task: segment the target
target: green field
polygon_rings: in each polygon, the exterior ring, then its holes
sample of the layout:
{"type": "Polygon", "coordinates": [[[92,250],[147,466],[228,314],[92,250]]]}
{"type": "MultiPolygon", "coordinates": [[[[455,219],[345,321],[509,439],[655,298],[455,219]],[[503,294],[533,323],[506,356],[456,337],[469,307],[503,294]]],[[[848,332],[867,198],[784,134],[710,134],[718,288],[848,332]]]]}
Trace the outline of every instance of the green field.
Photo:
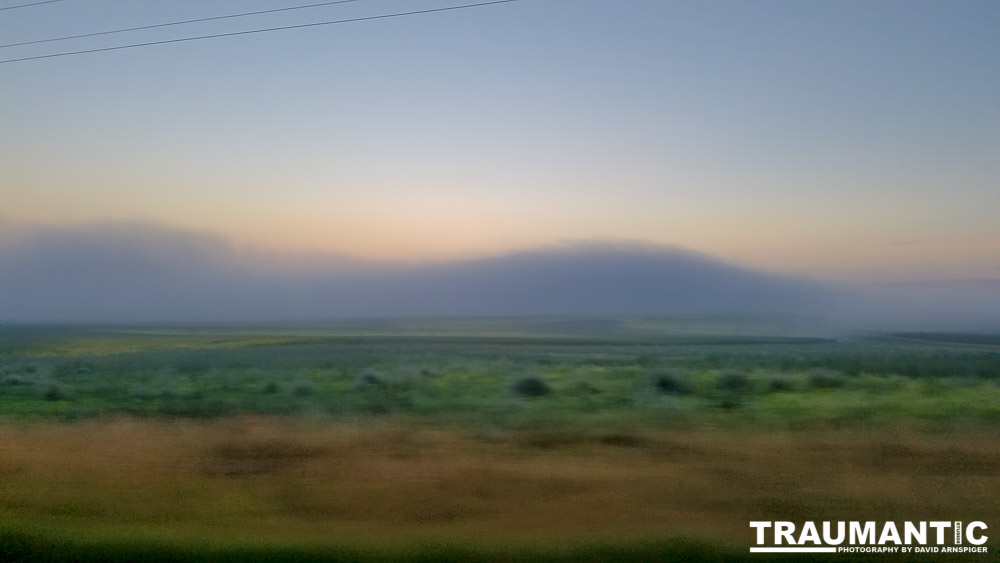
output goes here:
{"type": "MultiPolygon", "coordinates": [[[[478,319],[462,320],[348,322],[307,326],[119,327],[0,326],[0,554],[14,560],[593,560],[744,560],[753,537],[747,520],[981,520],[1000,529],[1000,342],[992,335],[904,334],[810,335],[783,320],[725,319],[478,319]]],[[[963,557],[994,560],[1000,532],[993,532],[991,554],[963,557]]]]}

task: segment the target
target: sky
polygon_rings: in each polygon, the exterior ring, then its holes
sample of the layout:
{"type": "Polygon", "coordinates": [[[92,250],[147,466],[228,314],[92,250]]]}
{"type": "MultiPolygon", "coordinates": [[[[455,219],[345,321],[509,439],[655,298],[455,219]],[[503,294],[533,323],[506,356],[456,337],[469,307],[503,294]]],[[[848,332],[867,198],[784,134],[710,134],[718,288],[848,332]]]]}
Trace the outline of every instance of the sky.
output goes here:
{"type": "MultiPolygon", "coordinates": [[[[1000,279],[1000,4],[992,0],[760,0],[523,0],[478,8],[0,64],[0,244],[32,230],[132,221],[225,238],[240,247],[295,256],[335,255],[370,261],[414,262],[468,260],[582,241],[630,242],[690,249],[741,267],[834,282],[858,283],[1000,279]]],[[[297,5],[296,0],[63,0],[38,6],[0,11],[0,44],[297,5]]],[[[0,60],[176,38],[455,6],[464,0],[360,0],[333,6],[60,42],[0,48],[0,60]]],[[[0,8],[26,2],[1,0],[0,8]]]]}

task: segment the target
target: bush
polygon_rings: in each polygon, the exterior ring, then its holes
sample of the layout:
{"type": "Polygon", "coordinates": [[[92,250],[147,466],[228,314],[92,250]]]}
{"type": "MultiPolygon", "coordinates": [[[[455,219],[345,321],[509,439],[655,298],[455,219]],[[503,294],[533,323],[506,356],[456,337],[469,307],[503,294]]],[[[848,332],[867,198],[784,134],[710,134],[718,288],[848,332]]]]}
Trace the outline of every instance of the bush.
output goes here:
{"type": "Polygon", "coordinates": [[[718,406],[724,410],[731,410],[736,409],[742,406],[745,394],[751,389],[751,381],[748,375],[744,372],[730,369],[722,371],[717,377],[716,382],[717,388],[720,389],[718,406]]]}
{"type": "Polygon", "coordinates": [[[769,381],[767,391],[772,393],[781,392],[789,392],[794,390],[794,385],[790,378],[781,376],[774,377],[769,381]]]}
{"type": "Polygon", "coordinates": [[[824,368],[814,368],[808,372],[808,382],[811,387],[819,389],[827,389],[843,387],[847,382],[845,377],[840,373],[836,371],[824,368]]]}
{"type": "Polygon", "coordinates": [[[693,392],[693,387],[686,377],[672,370],[663,370],[653,374],[653,384],[656,390],[663,394],[682,395],[686,395],[693,392]]]}
{"type": "Polygon", "coordinates": [[[271,381],[264,385],[262,392],[265,394],[273,394],[278,393],[280,389],[278,383],[271,381]]]}
{"type": "Polygon", "coordinates": [[[42,396],[44,400],[49,401],[58,401],[66,399],[66,394],[60,386],[56,384],[52,384],[45,390],[42,396]]]}
{"type": "Polygon", "coordinates": [[[512,386],[512,391],[517,395],[523,397],[538,397],[547,395],[551,393],[551,389],[547,383],[541,378],[533,376],[528,376],[517,379],[512,386]]]}
{"type": "Polygon", "coordinates": [[[414,381],[417,376],[397,373],[384,374],[367,373],[361,377],[356,389],[360,397],[359,405],[362,410],[374,414],[384,414],[392,412],[405,412],[413,409],[413,393],[414,381]]]}
{"type": "Polygon", "coordinates": [[[8,375],[0,379],[0,385],[12,386],[25,385],[30,385],[33,383],[31,380],[18,375],[8,375]]]}
{"type": "Polygon", "coordinates": [[[725,370],[718,375],[717,382],[717,387],[725,391],[740,392],[747,390],[750,386],[750,378],[743,372],[732,370],[725,370]]]}
{"type": "Polygon", "coordinates": [[[296,383],[292,391],[293,395],[297,397],[307,397],[313,395],[315,391],[315,389],[312,383],[308,381],[301,381],[296,383]]]}
{"type": "Polygon", "coordinates": [[[724,410],[733,410],[738,408],[742,405],[742,401],[737,395],[731,395],[721,398],[718,404],[718,407],[724,410]]]}

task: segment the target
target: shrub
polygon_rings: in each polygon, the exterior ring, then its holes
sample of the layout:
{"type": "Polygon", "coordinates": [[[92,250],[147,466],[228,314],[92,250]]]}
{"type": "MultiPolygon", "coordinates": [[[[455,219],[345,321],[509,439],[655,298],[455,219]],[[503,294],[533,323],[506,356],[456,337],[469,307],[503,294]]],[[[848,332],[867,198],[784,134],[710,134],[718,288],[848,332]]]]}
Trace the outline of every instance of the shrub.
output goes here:
{"type": "Polygon", "coordinates": [[[58,401],[66,399],[66,394],[60,386],[56,384],[52,384],[45,390],[42,396],[44,400],[49,401],[58,401]]]}
{"type": "Polygon", "coordinates": [[[673,370],[663,370],[653,374],[653,384],[656,390],[663,394],[682,395],[686,395],[693,392],[693,387],[687,378],[673,370]]]}
{"type": "Polygon", "coordinates": [[[369,373],[362,376],[357,387],[360,397],[360,406],[364,411],[375,414],[383,414],[393,412],[404,412],[413,408],[413,383],[415,376],[405,376],[401,377],[397,374],[386,374],[381,376],[369,373]]]}
{"type": "Polygon", "coordinates": [[[826,388],[826,389],[843,387],[846,383],[846,378],[839,372],[825,368],[814,368],[808,372],[808,384],[814,388],[821,389],[826,388]]]}
{"type": "Polygon", "coordinates": [[[551,389],[547,383],[541,378],[534,376],[528,376],[517,379],[512,386],[512,390],[516,395],[524,397],[538,397],[547,395],[551,393],[551,389]]]}
{"type": "Polygon", "coordinates": [[[731,410],[739,408],[743,403],[745,393],[749,391],[751,387],[751,381],[749,377],[745,372],[730,369],[722,371],[717,377],[716,382],[717,388],[720,389],[718,406],[725,410],[731,410]]]}
{"type": "Polygon", "coordinates": [[[315,389],[312,382],[306,381],[300,381],[294,385],[292,392],[294,396],[299,397],[307,397],[313,395],[315,391],[315,389]]]}
{"type": "Polygon", "coordinates": [[[31,380],[18,375],[8,375],[0,379],[0,385],[14,386],[23,385],[31,385],[32,381],[31,380]]]}
{"type": "Polygon", "coordinates": [[[278,383],[271,381],[264,385],[262,392],[265,394],[273,394],[277,393],[280,389],[278,383]]]}
{"type": "Polygon", "coordinates": [[[779,392],[789,392],[794,390],[794,385],[790,378],[782,376],[774,377],[769,381],[767,390],[772,393],[779,392]]]}
{"type": "Polygon", "coordinates": [[[750,386],[750,379],[744,372],[733,370],[725,370],[718,375],[717,382],[717,387],[725,391],[740,392],[747,390],[750,386]]]}
{"type": "Polygon", "coordinates": [[[739,408],[742,404],[740,397],[736,395],[729,395],[721,399],[718,404],[719,408],[726,410],[731,410],[739,408]]]}

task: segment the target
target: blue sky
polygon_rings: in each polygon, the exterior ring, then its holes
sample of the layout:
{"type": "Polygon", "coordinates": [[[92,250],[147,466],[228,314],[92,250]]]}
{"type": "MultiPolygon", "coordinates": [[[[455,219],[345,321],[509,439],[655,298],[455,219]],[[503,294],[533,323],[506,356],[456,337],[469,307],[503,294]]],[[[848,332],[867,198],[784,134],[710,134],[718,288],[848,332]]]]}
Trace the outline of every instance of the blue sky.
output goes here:
{"type": "MultiPolygon", "coordinates": [[[[416,261],[475,257],[581,240],[635,241],[689,248],[753,268],[849,281],[1000,277],[1000,4],[992,1],[698,1],[522,0],[510,4],[408,17],[6,64],[0,65],[0,237],[27,226],[139,220],[224,236],[242,245],[284,252],[320,252],[379,259],[416,261]]],[[[0,13],[2,43],[296,5],[290,0],[226,1],[68,0],[0,13]]],[[[323,8],[67,42],[0,49],[0,59],[155,40],[457,5],[459,0],[369,0],[323,8]]]]}

